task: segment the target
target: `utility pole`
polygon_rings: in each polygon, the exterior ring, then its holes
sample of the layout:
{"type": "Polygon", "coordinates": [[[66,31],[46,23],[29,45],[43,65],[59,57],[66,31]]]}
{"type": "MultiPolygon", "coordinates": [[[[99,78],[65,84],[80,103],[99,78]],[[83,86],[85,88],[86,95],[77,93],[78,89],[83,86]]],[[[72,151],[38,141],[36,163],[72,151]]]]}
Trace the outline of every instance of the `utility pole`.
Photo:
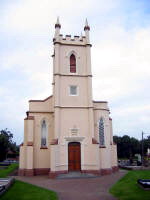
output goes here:
{"type": "Polygon", "coordinates": [[[142,167],[144,164],[144,145],[143,136],[144,134],[142,130],[142,167]]]}

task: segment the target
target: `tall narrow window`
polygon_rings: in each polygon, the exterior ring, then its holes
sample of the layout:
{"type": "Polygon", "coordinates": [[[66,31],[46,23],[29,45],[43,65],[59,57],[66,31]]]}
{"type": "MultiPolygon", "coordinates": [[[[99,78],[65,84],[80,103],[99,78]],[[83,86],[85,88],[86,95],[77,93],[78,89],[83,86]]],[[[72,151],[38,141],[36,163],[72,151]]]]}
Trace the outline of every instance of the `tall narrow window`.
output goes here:
{"type": "Polygon", "coordinates": [[[47,145],[46,139],[47,137],[47,129],[46,122],[47,121],[43,120],[41,126],[41,146],[43,147],[47,145]]]}
{"type": "Polygon", "coordinates": [[[105,145],[104,134],[104,122],[103,118],[100,118],[99,123],[99,142],[100,146],[101,146],[105,145]]]}
{"type": "Polygon", "coordinates": [[[76,59],[74,54],[71,54],[70,59],[70,72],[72,73],[76,73],[76,59]]]}

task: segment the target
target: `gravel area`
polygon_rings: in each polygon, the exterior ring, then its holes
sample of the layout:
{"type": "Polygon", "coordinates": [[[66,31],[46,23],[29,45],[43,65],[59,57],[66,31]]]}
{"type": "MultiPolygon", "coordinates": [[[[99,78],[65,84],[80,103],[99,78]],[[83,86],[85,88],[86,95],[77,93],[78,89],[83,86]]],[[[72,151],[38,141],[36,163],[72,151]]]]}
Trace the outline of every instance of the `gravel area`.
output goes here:
{"type": "Polygon", "coordinates": [[[116,182],[123,176],[126,174],[126,170],[121,170],[111,175],[107,175],[99,177],[87,178],[83,178],[73,179],[75,178],[67,179],[49,179],[48,176],[42,176],[24,177],[19,176],[15,177],[16,179],[46,188],[52,190],[56,191],[59,197],[59,200],[116,200],[116,198],[112,196],[109,192],[110,187],[116,182]]]}

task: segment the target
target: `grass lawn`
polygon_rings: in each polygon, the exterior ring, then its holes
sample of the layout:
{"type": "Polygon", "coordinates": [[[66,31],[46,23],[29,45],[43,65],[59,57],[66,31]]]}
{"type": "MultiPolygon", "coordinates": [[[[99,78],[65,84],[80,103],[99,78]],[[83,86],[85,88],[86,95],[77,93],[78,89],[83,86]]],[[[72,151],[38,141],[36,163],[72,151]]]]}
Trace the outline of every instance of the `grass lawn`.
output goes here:
{"type": "Polygon", "coordinates": [[[110,189],[110,193],[116,197],[120,200],[150,200],[150,191],[146,191],[139,187],[139,185],[137,183],[137,179],[150,179],[150,170],[132,170],[134,171],[130,171],[122,178],[110,189]]]}
{"type": "MultiPolygon", "coordinates": [[[[8,191],[6,192],[1,196],[0,197],[1,200],[58,200],[57,194],[54,192],[43,188],[26,183],[25,183],[21,181],[15,180],[14,184],[10,187],[8,191]]],[[[4,169],[0,170],[0,178],[3,178],[9,176],[9,174],[15,170],[18,166],[18,164],[12,164],[6,169],[4,169]]]]}
{"type": "Polygon", "coordinates": [[[6,193],[2,195],[1,200],[58,200],[56,193],[52,191],[42,188],[26,183],[16,180],[15,182],[6,193]]]}
{"type": "Polygon", "coordinates": [[[14,163],[10,165],[9,164],[8,168],[4,169],[0,169],[0,178],[5,178],[6,177],[17,168],[18,168],[18,163],[14,163]]]}

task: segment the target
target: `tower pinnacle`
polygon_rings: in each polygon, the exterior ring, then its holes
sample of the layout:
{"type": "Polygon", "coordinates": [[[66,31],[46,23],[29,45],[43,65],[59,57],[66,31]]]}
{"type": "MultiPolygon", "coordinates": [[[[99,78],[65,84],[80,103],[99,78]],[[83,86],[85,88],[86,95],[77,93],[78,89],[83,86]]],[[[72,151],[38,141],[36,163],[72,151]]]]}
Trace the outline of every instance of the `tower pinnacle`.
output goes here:
{"type": "Polygon", "coordinates": [[[82,40],[83,34],[82,36],[82,32],[81,31],[80,40],[82,40]]]}
{"type": "Polygon", "coordinates": [[[57,22],[56,20],[55,28],[61,28],[61,25],[59,21],[59,17],[57,17],[57,22]]]}
{"type": "Polygon", "coordinates": [[[84,29],[87,43],[90,43],[89,33],[90,29],[90,26],[88,24],[87,17],[86,19],[84,29]]]}
{"type": "Polygon", "coordinates": [[[61,25],[59,21],[59,17],[57,17],[57,20],[55,26],[55,36],[54,37],[57,41],[59,39],[60,29],[61,29],[61,25]]]}
{"type": "Polygon", "coordinates": [[[86,30],[90,31],[90,26],[88,24],[87,18],[86,18],[84,30],[85,32],[86,30]]]}

